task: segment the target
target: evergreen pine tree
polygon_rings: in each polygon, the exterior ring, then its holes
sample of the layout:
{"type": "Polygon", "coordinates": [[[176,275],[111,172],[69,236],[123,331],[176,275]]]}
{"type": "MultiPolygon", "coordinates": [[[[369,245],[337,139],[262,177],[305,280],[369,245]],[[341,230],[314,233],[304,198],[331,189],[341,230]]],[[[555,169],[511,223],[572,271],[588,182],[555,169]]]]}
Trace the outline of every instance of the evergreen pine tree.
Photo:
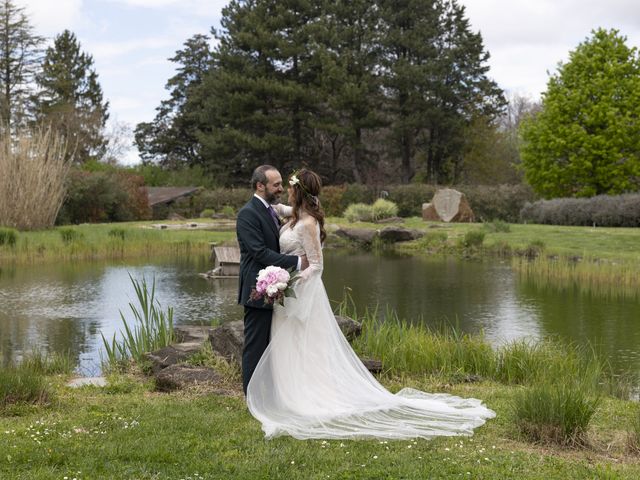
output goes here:
{"type": "Polygon", "coordinates": [[[71,152],[75,152],[75,161],[82,163],[91,158],[100,158],[106,145],[103,129],[108,118],[108,102],[103,101],[103,93],[94,68],[92,56],[81,51],[79,42],[72,32],[66,30],[55,37],[53,46],[47,48],[41,73],[36,77],[40,89],[37,99],[39,119],[50,123],[63,134],[69,143],[71,152]]]}
{"type": "Polygon", "coordinates": [[[30,112],[29,98],[32,92],[32,82],[40,64],[41,58],[41,45],[44,39],[35,33],[22,7],[17,7],[12,0],[0,0],[0,120],[5,127],[19,126],[25,123],[30,112]]]}

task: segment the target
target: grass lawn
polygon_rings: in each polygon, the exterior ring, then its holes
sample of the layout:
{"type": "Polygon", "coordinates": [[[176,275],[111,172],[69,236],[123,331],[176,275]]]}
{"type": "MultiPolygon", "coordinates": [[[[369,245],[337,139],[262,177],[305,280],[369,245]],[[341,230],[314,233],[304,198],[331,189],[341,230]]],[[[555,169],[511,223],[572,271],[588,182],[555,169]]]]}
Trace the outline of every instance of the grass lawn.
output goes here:
{"type": "Polygon", "coordinates": [[[227,478],[250,479],[276,478],[315,479],[415,479],[438,478],[517,479],[640,478],[640,459],[625,452],[624,429],[638,412],[635,403],[608,398],[602,405],[594,421],[590,436],[594,439],[588,447],[578,449],[531,445],[519,438],[510,416],[510,402],[516,387],[487,383],[453,385],[416,377],[400,379],[384,378],[383,382],[394,391],[404,386],[481,398],[497,412],[497,417],[478,429],[473,437],[455,437],[405,441],[350,440],[314,440],[300,441],[286,437],[265,441],[258,423],[247,412],[242,396],[222,397],[204,392],[164,394],[151,392],[151,385],[124,377],[114,378],[111,388],[84,387],[76,391],[63,386],[61,380],[55,380],[56,399],[51,406],[17,406],[0,417],[0,479],[208,479],[227,478]]]}

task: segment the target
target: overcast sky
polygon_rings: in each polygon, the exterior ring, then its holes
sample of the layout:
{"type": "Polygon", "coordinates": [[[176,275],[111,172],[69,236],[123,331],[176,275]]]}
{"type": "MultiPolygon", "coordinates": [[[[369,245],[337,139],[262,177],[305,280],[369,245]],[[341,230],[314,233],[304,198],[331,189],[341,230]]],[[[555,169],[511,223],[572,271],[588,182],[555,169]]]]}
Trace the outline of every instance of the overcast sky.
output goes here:
{"type": "MultiPolygon", "coordinates": [[[[129,124],[133,128],[139,122],[152,120],[159,102],[166,97],[165,83],[174,73],[174,65],[168,61],[189,37],[197,33],[208,34],[212,26],[219,27],[221,10],[228,0],[15,0],[18,5],[25,6],[37,33],[50,38],[68,28],[76,34],[84,51],[92,54],[105,96],[109,101],[112,120],[129,124]]],[[[617,29],[628,38],[628,46],[640,46],[640,0],[461,0],[473,29],[482,32],[485,47],[491,54],[489,75],[505,90],[536,99],[545,88],[549,72],[553,73],[559,61],[566,61],[569,52],[590,35],[591,30],[600,27],[617,29]]],[[[138,156],[133,149],[128,156],[127,163],[134,163],[138,156]]]]}

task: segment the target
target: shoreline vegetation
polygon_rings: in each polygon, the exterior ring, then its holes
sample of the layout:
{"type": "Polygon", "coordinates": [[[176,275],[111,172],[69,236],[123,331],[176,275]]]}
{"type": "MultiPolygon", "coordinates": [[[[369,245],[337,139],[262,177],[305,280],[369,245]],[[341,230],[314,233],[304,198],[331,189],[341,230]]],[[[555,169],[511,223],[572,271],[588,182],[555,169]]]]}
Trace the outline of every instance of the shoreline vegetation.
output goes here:
{"type": "MultiPolygon", "coordinates": [[[[592,350],[547,339],[535,344],[518,341],[493,350],[480,334],[462,334],[449,327],[433,329],[397,318],[393,312],[386,312],[386,320],[379,323],[377,312],[360,312],[346,299],[338,311],[362,322],[363,334],[353,342],[358,354],[383,360],[383,370],[378,379],[393,392],[405,387],[481,399],[498,414],[471,437],[436,438],[429,441],[325,440],[298,441],[287,437],[265,441],[258,423],[248,413],[239,387],[237,372],[206,348],[191,361],[218,369],[229,384],[238,384],[236,395],[220,396],[204,387],[172,393],[158,393],[142,362],[107,368],[107,386],[66,387],[74,368],[64,356],[44,357],[36,352],[18,364],[0,365],[0,477],[17,479],[126,478],[146,479],[281,478],[319,479],[436,478],[638,478],[640,474],[640,406],[629,399],[638,380],[614,375],[608,365],[592,350]]],[[[414,218],[397,225],[424,230],[425,237],[393,247],[404,254],[445,254],[473,258],[498,255],[511,258],[513,262],[600,259],[593,265],[638,265],[640,230],[495,224],[435,224],[414,218]]],[[[0,265],[117,258],[171,254],[209,253],[210,242],[232,242],[234,231],[149,229],[150,221],[125,224],[85,225],[18,234],[13,244],[0,246],[0,265]]],[[[339,227],[382,228],[375,224],[348,224],[340,218],[329,218],[330,231],[339,227]]],[[[344,240],[332,239],[329,246],[346,247],[344,240]]]]}
{"type": "Polygon", "coordinates": [[[440,437],[430,440],[297,440],[287,437],[265,441],[258,422],[248,414],[241,391],[237,367],[219,370],[221,361],[207,345],[189,363],[216,368],[228,383],[236,386],[234,395],[221,396],[203,386],[172,393],[156,393],[153,381],[145,374],[146,364],[133,362],[108,370],[106,387],[67,388],[73,368],[63,355],[26,357],[20,364],[0,367],[0,477],[16,479],[103,478],[160,479],[275,478],[315,479],[442,478],[595,478],[636,479],[640,473],[640,409],[637,402],[623,399],[624,390],[593,351],[548,340],[533,345],[517,341],[494,351],[480,334],[460,334],[448,327],[434,329],[406,323],[387,311],[387,320],[378,323],[376,312],[357,313],[345,300],[338,311],[362,322],[363,334],[353,343],[357,353],[381,358],[385,369],[377,378],[394,393],[404,387],[481,399],[498,414],[469,437],[440,437]]]}
{"type": "MultiPolygon", "coordinates": [[[[399,253],[413,255],[452,255],[471,259],[494,258],[510,258],[515,271],[534,284],[581,290],[591,294],[613,297],[638,297],[640,291],[640,247],[640,228],[583,227],[544,225],[510,224],[501,221],[470,224],[450,224],[424,221],[412,216],[392,225],[419,230],[425,234],[417,240],[395,244],[392,248],[399,253]]],[[[152,221],[111,224],[87,224],[58,227],[49,230],[21,232],[0,228],[0,266],[34,264],[49,262],[139,259],[167,255],[209,254],[212,243],[231,243],[235,241],[235,230],[228,220],[221,221],[197,219],[191,220],[162,222],[152,221]],[[182,229],[152,227],[157,224],[186,226],[182,229]],[[189,228],[190,224],[197,224],[198,228],[189,228]]],[[[389,225],[363,222],[351,223],[340,217],[329,217],[326,222],[329,234],[340,228],[379,229],[389,225]]],[[[363,248],[333,235],[327,242],[328,247],[363,248]]],[[[375,244],[367,247],[375,250],[388,248],[387,244],[375,244]]]]}

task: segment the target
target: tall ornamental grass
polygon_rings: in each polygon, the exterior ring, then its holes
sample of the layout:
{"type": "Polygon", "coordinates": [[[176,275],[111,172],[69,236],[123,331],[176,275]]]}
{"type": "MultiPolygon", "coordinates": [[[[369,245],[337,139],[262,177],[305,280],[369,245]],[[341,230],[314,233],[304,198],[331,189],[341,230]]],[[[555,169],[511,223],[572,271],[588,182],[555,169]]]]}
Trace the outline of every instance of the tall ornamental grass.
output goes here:
{"type": "Polygon", "coordinates": [[[21,131],[15,138],[7,133],[8,129],[4,128],[0,141],[0,225],[25,230],[40,229],[52,226],[65,198],[65,183],[72,163],[71,156],[67,155],[67,143],[52,127],[38,127],[31,131],[21,131]]]}
{"type": "Polygon", "coordinates": [[[130,359],[140,362],[144,359],[144,354],[169,345],[174,342],[173,313],[173,308],[169,306],[166,312],[162,311],[161,306],[155,296],[155,278],[150,290],[144,277],[141,282],[129,276],[135,290],[139,306],[129,303],[133,317],[133,321],[130,325],[122,312],[120,314],[124,328],[119,342],[115,333],[110,342],[102,335],[106,356],[106,362],[109,367],[116,368],[130,359]]]}

